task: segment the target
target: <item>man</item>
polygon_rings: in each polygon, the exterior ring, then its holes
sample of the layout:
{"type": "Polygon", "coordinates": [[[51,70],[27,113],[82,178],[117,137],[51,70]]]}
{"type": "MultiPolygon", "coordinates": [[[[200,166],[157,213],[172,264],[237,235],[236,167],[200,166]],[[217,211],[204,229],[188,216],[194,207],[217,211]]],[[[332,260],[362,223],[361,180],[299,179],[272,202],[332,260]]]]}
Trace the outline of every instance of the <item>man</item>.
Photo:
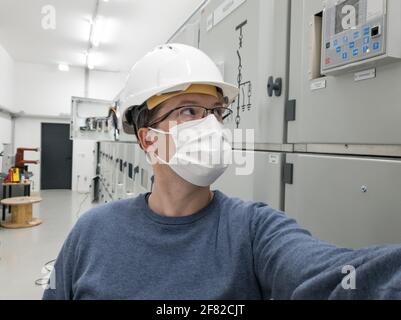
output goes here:
{"type": "Polygon", "coordinates": [[[223,129],[223,122],[232,113],[228,107],[238,93],[237,88],[224,82],[215,64],[202,52],[189,46],[172,44],[158,47],[133,66],[124,94],[124,130],[137,136],[140,145],[153,164],[155,183],[152,193],[97,207],[81,217],[65,242],[55,265],[53,287],[45,291],[43,299],[298,299],[401,298],[401,246],[380,246],[357,250],[342,249],[317,240],[285,215],[262,203],[247,203],[229,197],[218,191],[211,192],[210,186],[227,168],[226,160],[231,150],[227,135],[223,129]],[[210,158],[222,160],[210,162],[210,158]]]}

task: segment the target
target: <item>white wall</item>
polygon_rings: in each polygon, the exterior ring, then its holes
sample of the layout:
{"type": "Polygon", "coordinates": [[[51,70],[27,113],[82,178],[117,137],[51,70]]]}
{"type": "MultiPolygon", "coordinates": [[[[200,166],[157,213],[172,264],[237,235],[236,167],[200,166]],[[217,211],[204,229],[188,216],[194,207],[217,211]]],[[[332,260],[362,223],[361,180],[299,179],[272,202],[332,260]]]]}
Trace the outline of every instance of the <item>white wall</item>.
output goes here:
{"type": "Polygon", "coordinates": [[[12,141],[11,142],[12,136],[11,138],[12,132],[12,120],[10,116],[6,114],[0,112],[0,144],[5,143],[11,143],[12,141]]]}
{"type": "MultiPolygon", "coordinates": [[[[20,62],[15,63],[15,70],[16,74],[15,79],[15,112],[23,111],[25,114],[32,115],[57,116],[69,114],[71,110],[71,97],[76,96],[83,97],[85,94],[85,70],[82,68],[76,68],[72,67],[69,72],[60,72],[56,65],[45,65],[20,62]]],[[[125,84],[127,73],[98,71],[94,70],[89,72],[88,87],[88,97],[96,99],[111,100],[119,93],[125,84]]]]}
{"type": "Polygon", "coordinates": [[[89,77],[88,92],[88,97],[90,98],[106,100],[113,100],[123,88],[125,85],[128,73],[109,72],[99,71],[93,70],[95,71],[90,71],[89,77]]]}
{"type": "Polygon", "coordinates": [[[15,78],[14,76],[15,68],[15,64],[12,58],[0,44],[0,105],[6,108],[12,112],[14,105],[14,82],[15,78]]]}
{"type": "MultiPolygon", "coordinates": [[[[29,115],[37,115],[42,117],[38,119],[29,117],[20,117],[15,120],[15,139],[14,148],[23,147],[36,148],[41,146],[41,122],[54,123],[69,123],[69,121],[64,119],[60,119],[45,118],[51,116],[69,115],[71,111],[71,96],[83,96],[84,92],[84,68],[70,68],[70,72],[62,72],[58,70],[57,65],[45,65],[20,62],[16,62],[15,67],[16,76],[15,79],[15,106],[14,110],[29,115]]],[[[40,191],[40,164],[28,166],[34,175],[32,179],[34,191],[40,191]]],[[[40,153],[28,152],[27,159],[40,160],[40,153]]]]}
{"type": "MultiPolygon", "coordinates": [[[[38,119],[32,118],[15,118],[15,141],[14,148],[22,147],[31,148],[41,148],[41,123],[69,123],[69,120],[55,119],[50,119],[42,118],[38,119]]],[[[33,181],[33,191],[40,191],[40,163],[37,165],[29,165],[29,171],[33,172],[34,175],[32,179],[33,181]]],[[[40,160],[40,152],[26,152],[25,158],[29,160],[40,160]]]]}
{"type": "Polygon", "coordinates": [[[22,111],[26,114],[32,115],[49,116],[57,116],[70,114],[71,110],[71,96],[84,96],[85,72],[83,68],[70,68],[70,72],[62,72],[58,70],[57,65],[46,65],[17,62],[15,68],[16,72],[15,91],[15,106],[16,112],[22,111]]]}
{"type": "MultiPolygon", "coordinates": [[[[41,147],[41,122],[68,123],[68,120],[46,119],[46,116],[56,116],[70,114],[71,96],[85,96],[85,70],[81,68],[70,68],[70,72],[60,72],[56,66],[17,62],[16,67],[16,94],[15,103],[17,112],[21,111],[29,115],[39,115],[40,119],[28,117],[17,118],[15,126],[16,135],[14,147],[41,147]]],[[[76,140],[73,145],[73,158],[72,189],[81,192],[89,192],[91,180],[95,173],[95,161],[94,156],[95,142],[76,140]]],[[[96,99],[111,100],[119,93],[125,84],[126,74],[122,73],[95,71],[90,71],[88,82],[88,97],[96,99]]],[[[30,169],[34,174],[33,178],[35,191],[40,190],[40,166],[30,165],[30,169]]],[[[28,153],[29,159],[40,160],[40,154],[28,153]]]]}
{"type": "MultiPolygon", "coordinates": [[[[7,109],[11,111],[13,110],[14,90],[14,71],[15,66],[14,62],[12,58],[4,48],[0,44],[0,108],[2,107],[7,109]]],[[[0,152],[4,151],[3,150],[3,143],[12,143],[12,120],[10,116],[5,113],[0,112],[0,152]]],[[[0,157],[0,170],[1,172],[2,161],[2,157],[0,157]]]]}
{"type": "MultiPolygon", "coordinates": [[[[3,143],[11,143],[12,137],[12,120],[10,116],[2,113],[0,111],[0,154],[3,150],[3,143]]],[[[0,170],[1,172],[2,164],[2,157],[0,157],[0,170]]]]}

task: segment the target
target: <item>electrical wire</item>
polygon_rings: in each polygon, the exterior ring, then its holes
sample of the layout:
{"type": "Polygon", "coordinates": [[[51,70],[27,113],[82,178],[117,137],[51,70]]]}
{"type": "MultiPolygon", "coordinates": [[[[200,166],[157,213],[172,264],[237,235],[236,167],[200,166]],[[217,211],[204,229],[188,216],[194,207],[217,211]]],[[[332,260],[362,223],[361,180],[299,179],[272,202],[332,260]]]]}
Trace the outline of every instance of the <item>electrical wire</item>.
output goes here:
{"type": "Polygon", "coordinates": [[[82,206],[89,196],[90,194],[90,192],[84,194],[86,195],[81,202],[75,215],[76,219],[80,218],[79,217],[79,216],[82,206]]]}
{"type": "Polygon", "coordinates": [[[44,267],[43,267],[47,272],[46,276],[35,280],[35,285],[40,286],[45,286],[49,284],[50,283],[50,279],[49,274],[52,272],[56,258],[45,263],[44,267]],[[50,267],[48,267],[52,264],[54,264],[50,267]]]}

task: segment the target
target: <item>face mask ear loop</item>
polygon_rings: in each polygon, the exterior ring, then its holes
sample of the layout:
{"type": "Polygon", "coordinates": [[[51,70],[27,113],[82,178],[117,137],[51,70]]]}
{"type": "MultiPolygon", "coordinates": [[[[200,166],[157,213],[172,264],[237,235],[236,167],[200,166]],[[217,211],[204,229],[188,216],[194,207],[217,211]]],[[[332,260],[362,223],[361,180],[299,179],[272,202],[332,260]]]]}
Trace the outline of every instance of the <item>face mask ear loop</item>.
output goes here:
{"type": "Polygon", "coordinates": [[[171,134],[170,132],[166,132],[158,129],[156,129],[149,127],[148,129],[154,132],[161,134],[167,135],[171,135],[171,134]]]}

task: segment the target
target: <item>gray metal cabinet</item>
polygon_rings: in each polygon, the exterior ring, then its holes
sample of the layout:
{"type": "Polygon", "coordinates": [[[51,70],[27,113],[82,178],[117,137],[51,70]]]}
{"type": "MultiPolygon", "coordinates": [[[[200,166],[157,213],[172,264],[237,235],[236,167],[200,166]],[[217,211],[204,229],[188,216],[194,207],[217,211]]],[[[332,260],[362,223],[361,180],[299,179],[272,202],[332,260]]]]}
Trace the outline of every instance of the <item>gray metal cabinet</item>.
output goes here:
{"type": "Polygon", "coordinates": [[[172,43],[179,43],[188,45],[196,47],[198,47],[199,43],[199,38],[200,18],[201,14],[198,10],[186,23],[181,29],[177,30],[177,31],[170,40],[169,42],[172,43]]]}
{"type": "Polygon", "coordinates": [[[293,164],[293,184],[285,185],[285,211],[317,237],[340,246],[351,247],[360,247],[377,244],[401,243],[401,160],[375,158],[331,156],[299,154],[287,154],[287,162],[293,164]]]}
{"type": "Polygon", "coordinates": [[[237,128],[237,119],[239,129],[255,129],[255,144],[279,144],[284,143],[285,124],[284,119],[284,107],[286,100],[286,85],[289,19],[289,0],[239,0],[233,1],[211,0],[203,10],[200,26],[200,48],[213,59],[224,74],[224,78],[228,82],[240,85],[240,96],[233,105],[234,114],[229,125],[230,128],[237,128]],[[268,97],[267,86],[269,77],[273,77],[273,83],[281,78],[282,84],[282,93],[278,96],[268,97]]]}
{"type": "Polygon", "coordinates": [[[212,187],[213,190],[219,190],[231,197],[237,197],[245,201],[260,201],[268,204],[275,209],[282,209],[282,202],[283,198],[282,187],[282,167],[285,154],[279,153],[242,151],[234,151],[235,164],[229,167],[225,173],[212,187]]]}
{"type": "Polygon", "coordinates": [[[129,143],[126,147],[126,155],[127,167],[127,171],[125,175],[125,198],[129,198],[135,196],[135,192],[136,188],[135,184],[139,171],[139,152],[143,152],[138,145],[133,143],[129,143]]]}
{"type": "MultiPolygon", "coordinates": [[[[352,71],[345,70],[337,74],[324,76],[319,74],[321,59],[321,36],[321,13],[324,7],[324,0],[292,0],[290,74],[289,99],[296,101],[296,119],[288,124],[288,143],[359,144],[401,144],[401,114],[399,90],[397,90],[401,77],[401,61],[383,65],[377,61],[370,59],[358,64],[352,71]]],[[[399,1],[388,0],[388,15],[399,17],[388,26],[387,43],[401,43],[400,26],[401,7],[399,1]]],[[[344,50],[345,44],[338,49],[344,50]]],[[[327,41],[327,46],[334,45],[327,41]]],[[[368,41],[373,42],[373,38],[368,41]]]]}

